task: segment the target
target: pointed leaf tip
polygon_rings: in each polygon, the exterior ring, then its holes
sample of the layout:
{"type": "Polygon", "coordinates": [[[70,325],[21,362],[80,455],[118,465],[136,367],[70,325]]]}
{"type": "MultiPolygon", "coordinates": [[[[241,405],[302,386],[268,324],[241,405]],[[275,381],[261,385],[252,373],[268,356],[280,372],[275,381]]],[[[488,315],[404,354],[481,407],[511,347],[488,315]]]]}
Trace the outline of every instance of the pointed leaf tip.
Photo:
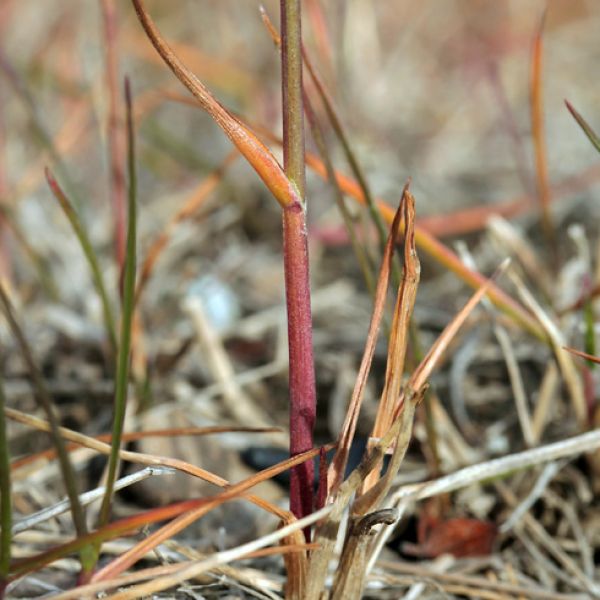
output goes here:
{"type": "Polygon", "coordinates": [[[597,151],[600,152],[600,138],[592,128],[578,111],[574,107],[569,101],[565,99],[565,103],[567,108],[571,114],[597,151]]]}

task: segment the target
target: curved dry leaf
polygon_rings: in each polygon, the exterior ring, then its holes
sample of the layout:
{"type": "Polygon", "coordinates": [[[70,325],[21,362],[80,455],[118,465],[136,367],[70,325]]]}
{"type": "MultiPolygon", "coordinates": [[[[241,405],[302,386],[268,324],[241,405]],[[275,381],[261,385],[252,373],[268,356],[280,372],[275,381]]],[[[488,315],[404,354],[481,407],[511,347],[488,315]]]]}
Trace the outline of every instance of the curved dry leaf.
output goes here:
{"type": "Polygon", "coordinates": [[[139,19],[146,33],[157,51],[176,76],[198,100],[201,106],[217,123],[254,169],[283,208],[289,208],[295,205],[302,205],[301,197],[297,190],[287,177],[278,162],[267,147],[262,143],[252,131],[229,112],[210,92],[204,85],[186,66],[177,56],[164,40],[154,23],[145,9],[142,0],[132,0],[139,19]]]}

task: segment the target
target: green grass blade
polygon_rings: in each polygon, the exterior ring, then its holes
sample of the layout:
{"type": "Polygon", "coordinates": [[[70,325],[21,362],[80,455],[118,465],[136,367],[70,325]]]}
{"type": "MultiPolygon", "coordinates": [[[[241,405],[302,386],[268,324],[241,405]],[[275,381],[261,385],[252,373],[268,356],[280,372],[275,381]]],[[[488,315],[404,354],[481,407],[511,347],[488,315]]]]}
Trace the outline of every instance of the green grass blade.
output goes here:
{"type": "Polygon", "coordinates": [[[592,144],[599,153],[600,151],[600,138],[582,116],[570,103],[569,101],[565,100],[565,103],[568,109],[578,124],[584,132],[592,144]]]}
{"type": "Polygon", "coordinates": [[[95,288],[101,301],[106,330],[113,353],[116,351],[116,338],[115,323],[111,305],[97,257],[86,231],[73,206],[48,168],[45,171],[47,181],[52,192],[61,207],[71,226],[80,244],[91,271],[92,279],[95,288]]]}
{"type": "MultiPolygon", "coordinates": [[[[58,419],[54,412],[50,395],[45,385],[42,375],[33,358],[33,354],[22,329],[16,318],[12,304],[4,287],[0,281],[0,304],[12,334],[17,342],[24,360],[27,366],[33,387],[35,400],[43,410],[50,425],[50,431],[53,443],[56,449],[61,473],[67,494],[70,501],[72,518],[78,536],[84,536],[87,532],[84,511],[79,501],[77,479],[63,440],[60,434],[58,419]]],[[[94,564],[93,554],[87,546],[81,550],[80,556],[83,573],[89,573],[94,564]]]]}
{"type": "Polygon", "coordinates": [[[117,367],[115,387],[114,412],[111,449],[109,460],[106,490],[100,512],[99,525],[103,526],[108,522],[114,486],[117,474],[122,433],[127,403],[127,394],[130,365],[131,335],[135,301],[136,257],[136,229],[137,225],[136,202],[136,191],[137,185],[135,165],[135,151],[131,93],[129,80],[125,79],[125,92],[127,115],[128,169],[129,180],[128,199],[128,222],[126,251],[123,280],[123,310],[121,322],[121,331],[117,359],[117,367]]]}

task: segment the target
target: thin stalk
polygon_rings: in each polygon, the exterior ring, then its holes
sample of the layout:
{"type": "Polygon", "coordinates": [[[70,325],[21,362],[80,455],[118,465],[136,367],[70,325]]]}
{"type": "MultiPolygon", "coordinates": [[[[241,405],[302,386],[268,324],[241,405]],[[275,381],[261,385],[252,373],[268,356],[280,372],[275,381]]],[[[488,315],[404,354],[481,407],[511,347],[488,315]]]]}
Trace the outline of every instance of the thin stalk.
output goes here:
{"type": "Polygon", "coordinates": [[[5,400],[4,390],[2,378],[0,376],[0,525],[1,529],[0,534],[0,598],[3,597],[4,590],[9,571],[11,552],[12,511],[11,498],[10,455],[6,427],[6,420],[4,412],[5,400]]]}
{"type": "Polygon", "coordinates": [[[120,273],[123,268],[125,257],[125,231],[126,225],[125,176],[124,172],[125,156],[124,137],[122,133],[122,120],[120,116],[118,96],[118,61],[117,46],[118,40],[117,15],[115,0],[100,0],[103,23],[103,28],[105,55],[105,66],[106,88],[108,95],[108,113],[107,136],[109,151],[110,177],[110,193],[113,218],[114,244],[115,258],[120,273]]]}
{"type": "Polygon", "coordinates": [[[301,199],[305,199],[305,154],[303,104],[301,25],[301,9],[300,0],[280,0],[282,35],[281,53],[282,57],[282,85],[284,170],[289,179],[295,184],[300,194],[301,199]]]}
{"type": "MultiPolygon", "coordinates": [[[[301,22],[301,0],[280,0],[280,10],[282,29],[282,86],[284,171],[291,184],[296,187],[300,202],[283,209],[284,265],[288,321],[290,398],[290,452],[292,456],[313,448],[313,429],[316,416],[316,396],[312,333],[312,326],[305,196],[305,152],[303,106],[301,22]]],[[[314,469],[311,461],[292,469],[290,485],[290,510],[300,519],[313,511],[313,491],[314,469]]]]}
{"type": "Polygon", "coordinates": [[[101,302],[105,326],[110,344],[114,355],[117,345],[116,340],[115,321],[109,298],[100,266],[98,262],[96,253],[87,234],[86,230],[78,216],[76,211],[64,192],[48,168],[45,172],[47,181],[54,196],[60,205],[72,228],[78,240],[90,268],[93,283],[101,302]]]}
{"type": "MultiPolygon", "coordinates": [[[[341,212],[354,250],[369,290],[372,295],[375,291],[375,286],[373,269],[369,257],[362,246],[360,246],[356,237],[351,217],[345,203],[343,194],[335,176],[335,171],[324,141],[323,130],[306,90],[304,88],[304,109],[310,125],[314,142],[321,157],[329,180],[334,187],[336,203],[341,212]]],[[[359,166],[353,155],[349,144],[343,144],[348,141],[344,136],[340,123],[325,90],[311,64],[304,49],[302,49],[303,60],[325,106],[328,118],[332,121],[336,135],[342,138],[342,142],[349,162],[360,170],[359,166]]],[[[261,16],[264,24],[276,47],[281,48],[281,37],[263,7],[260,7],[261,16]]],[[[363,191],[366,198],[371,197],[364,176],[360,182],[364,184],[363,191]]],[[[382,251],[385,253],[385,243],[386,239],[385,228],[381,229],[377,229],[384,232],[382,251]]],[[[382,223],[382,219],[377,210],[379,217],[376,223],[382,223]]]]}
{"type": "Polygon", "coordinates": [[[335,200],[341,214],[360,268],[362,272],[369,293],[374,297],[375,291],[375,281],[374,268],[371,262],[368,254],[356,235],[355,227],[343,193],[338,184],[333,165],[324,137],[322,127],[316,114],[311,105],[309,98],[305,95],[304,99],[305,103],[305,112],[311,128],[312,138],[324,164],[327,172],[327,177],[329,182],[333,188],[335,200]]]}
{"type": "Polygon", "coordinates": [[[121,331],[117,362],[117,369],[115,387],[114,413],[111,445],[105,494],[100,511],[99,522],[100,528],[108,522],[112,498],[119,462],[119,455],[127,402],[127,394],[130,366],[130,359],[132,324],[135,302],[136,250],[136,187],[135,152],[131,92],[128,78],[125,82],[125,93],[127,116],[128,168],[129,179],[128,198],[128,224],[123,283],[123,312],[121,322],[121,331]]]}
{"type": "MultiPolygon", "coordinates": [[[[583,307],[583,316],[585,332],[584,335],[584,345],[586,353],[592,355],[596,355],[595,323],[595,317],[593,303],[588,300],[583,307]]],[[[595,370],[596,364],[592,361],[587,361],[588,366],[591,370],[595,370]]]]}
{"type": "MultiPolygon", "coordinates": [[[[316,416],[316,396],[312,341],[312,322],[310,308],[310,289],[308,277],[309,264],[304,211],[300,206],[296,211],[285,209],[283,220],[284,266],[285,276],[286,300],[288,319],[289,358],[290,432],[290,452],[292,456],[313,448],[313,429],[316,416]]],[[[291,473],[290,486],[290,511],[299,518],[312,512],[313,481],[314,477],[313,463],[309,462],[294,468],[291,473]]]]}
{"type": "Polygon", "coordinates": [[[74,184],[58,151],[52,136],[48,133],[40,116],[40,112],[37,108],[33,96],[30,92],[24,80],[10,62],[1,47],[0,50],[0,72],[12,88],[15,94],[23,104],[27,112],[33,136],[38,144],[47,151],[49,156],[60,175],[76,205],[79,206],[80,204],[74,190],[74,184]]]}
{"type": "MultiPolygon", "coordinates": [[[[16,318],[12,305],[4,287],[0,281],[0,303],[12,334],[20,348],[23,357],[27,366],[34,390],[35,399],[44,412],[50,426],[50,433],[57,452],[60,469],[68,498],[69,498],[73,521],[78,537],[87,535],[87,528],[83,509],[79,501],[77,481],[74,470],[69,458],[64,441],[61,436],[58,419],[54,412],[51,399],[45,385],[41,374],[34,360],[31,350],[21,327],[16,318]]],[[[95,561],[92,547],[85,546],[81,548],[80,557],[83,576],[89,575],[95,561]]]]}
{"type": "Polygon", "coordinates": [[[331,125],[337,138],[339,139],[348,164],[364,195],[370,216],[377,229],[380,247],[383,253],[385,248],[387,236],[386,228],[380,212],[377,207],[363,170],[353,150],[341,120],[338,115],[333,102],[316,70],[308,56],[308,53],[303,49],[303,55],[304,63],[325,109],[331,125]]]}
{"type": "Polygon", "coordinates": [[[545,17],[545,12],[535,36],[532,54],[531,73],[531,106],[532,134],[534,146],[538,197],[539,198],[543,229],[548,243],[556,252],[556,247],[554,243],[556,236],[550,208],[551,197],[547,161],[547,153],[544,126],[543,107],[542,72],[543,38],[543,32],[545,17]]]}

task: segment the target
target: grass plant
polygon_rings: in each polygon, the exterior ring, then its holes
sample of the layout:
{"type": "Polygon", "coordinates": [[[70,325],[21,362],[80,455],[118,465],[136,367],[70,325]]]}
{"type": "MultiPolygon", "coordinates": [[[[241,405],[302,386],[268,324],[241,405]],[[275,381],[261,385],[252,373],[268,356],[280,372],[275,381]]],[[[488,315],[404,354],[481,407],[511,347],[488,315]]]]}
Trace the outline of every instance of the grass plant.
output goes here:
{"type": "MultiPolygon", "coordinates": [[[[58,600],[100,596],[122,600],[179,593],[207,595],[215,581],[255,596],[299,600],[349,600],[396,593],[405,597],[500,597],[560,599],[598,596],[593,495],[600,479],[595,320],[600,258],[589,251],[592,234],[580,228],[573,237],[578,247],[569,264],[555,201],[586,190],[600,175],[597,165],[555,182],[545,124],[552,116],[543,95],[545,72],[542,57],[554,12],[550,6],[534,32],[528,81],[530,140],[519,131],[519,119],[497,64],[484,68],[509,137],[524,198],[419,218],[428,182],[405,183],[395,207],[378,197],[375,179],[362,163],[360,145],[350,141],[351,103],[333,70],[338,46],[325,18],[333,10],[320,0],[279,0],[279,31],[261,7],[262,21],[280,53],[281,134],[274,133],[272,91],[231,62],[179,41],[169,28],[178,18],[175,8],[139,1],[99,0],[101,67],[97,69],[104,103],[91,100],[97,88],[82,89],[77,74],[56,65],[49,76],[73,119],[53,133],[29,88],[36,82],[1,49],[0,71],[24,109],[24,129],[45,152],[47,182],[79,245],[92,278],[91,298],[82,294],[81,307],[98,301],[104,332],[79,336],[106,351],[91,383],[81,368],[81,385],[65,402],[64,369],[31,344],[37,321],[28,303],[64,302],[70,291],[58,274],[46,273],[43,254],[19,219],[19,204],[39,182],[40,161],[0,206],[1,229],[14,237],[14,248],[34,265],[39,281],[25,285],[19,259],[0,275],[0,303],[15,354],[2,351],[0,382],[0,598],[18,595],[19,586],[48,578],[58,600]],[[314,204],[329,218],[334,214],[319,196],[330,187],[369,294],[371,314],[364,342],[346,365],[348,334],[325,359],[309,265],[309,238],[323,223],[307,211],[314,204]],[[200,292],[202,277],[211,269],[225,282],[241,272],[255,287],[240,299],[248,314],[270,290],[270,273],[246,256],[249,245],[266,247],[267,209],[244,208],[254,193],[231,184],[243,171],[236,158],[242,158],[277,203],[281,218],[280,257],[286,319],[271,309],[239,319],[193,357],[194,337],[163,321],[195,301],[208,324],[209,302],[200,292]],[[272,401],[285,374],[290,457],[251,471],[219,472],[229,459],[224,438],[237,448],[280,430],[272,401]],[[205,551],[193,528],[236,500],[279,525],[251,539],[205,551]],[[80,125],[98,122],[105,167],[109,203],[82,202],[74,148],[98,140],[83,127],[77,144],[68,136],[80,125]],[[215,140],[181,140],[162,120],[183,111],[182,102],[200,109],[233,146],[221,159],[202,153],[215,140]],[[213,489],[124,511],[118,491],[159,478],[166,490],[175,474],[213,489]],[[102,433],[95,420],[78,429],[64,418],[82,411],[91,388],[109,383],[111,433],[102,433]],[[171,442],[171,448],[212,434],[221,461],[216,469],[203,454],[191,460],[143,449],[151,441],[171,442]],[[143,428],[153,408],[142,395],[142,382],[174,402],[189,424],[143,428]],[[161,200],[154,228],[145,219],[153,204],[142,190],[173,173],[187,175],[183,200],[161,200]],[[428,282],[430,264],[470,286],[472,296],[458,299],[428,282]],[[125,80],[123,105],[118,96],[119,69],[134,55],[144,65],[134,108],[130,80],[125,80]],[[455,250],[440,237],[478,232],[478,240],[495,239],[496,248],[455,250]],[[532,242],[507,219],[533,211],[545,245],[532,242]],[[286,471],[290,473],[289,508],[266,494],[264,486],[286,471]],[[91,454],[107,458],[103,479],[82,483],[83,463],[91,454]],[[16,431],[49,434],[50,445],[16,452],[16,431]],[[67,497],[36,507],[43,490],[58,487],[48,474],[55,462],[67,497]],[[5,373],[23,377],[36,404],[15,405],[15,384],[5,373]],[[62,590],[50,580],[55,571],[65,575],[72,556],[78,556],[78,572],[62,590]],[[478,378],[492,380],[472,413],[465,400],[478,378]],[[286,372],[246,365],[248,353],[280,366],[282,349],[287,356],[286,372]],[[225,401],[210,403],[205,392],[217,356],[222,369],[213,386],[225,401]],[[381,560],[382,550],[398,530],[402,538],[395,561],[381,560]],[[338,429],[319,439],[314,428],[325,410],[338,429]],[[425,328],[421,312],[445,309],[443,325],[425,328]],[[106,218],[109,233],[103,239],[88,215],[98,209],[106,218]],[[231,222],[243,225],[247,243],[241,253],[233,241],[231,222]],[[163,260],[183,275],[173,290],[163,260]],[[490,349],[501,357],[484,374],[477,366],[489,359],[490,349]],[[117,282],[107,286],[106,249],[117,282]],[[424,417],[421,404],[433,383],[442,389],[428,398],[424,417]],[[228,414],[232,422],[204,426],[207,413],[214,422],[228,414]],[[362,435],[365,447],[357,462],[351,456],[362,435]],[[165,64],[178,81],[161,84],[165,64]],[[522,161],[529,140],[532,154],[532,169],[522,161]],[[261,117],[245,118],[253,105],[263,110],[261,117]],[[335,388],[328,405],[327,368],[335,388]],[[492,552],[495,560],[476,562],[475,556],[492,552]],[[119,475],[124,464],[140,470],[119,475]],[[352,176],[337,168],[341,157],[352,176]],[[215,231],[198,227],[209,219],[215,231]],[[221,198],[242,194],[228,205],[221,198]],[[210,249],[200,262],[198,248],[210,249]],[[138,265],[138,245],[146,248],[138,265]],[[194,98],[181,96],[182,84],[194,98]],[[24,492],[30,479],[35,493],[24,492]]],[[[351,37],[386,43],[385,5],[366,9],[351,37]]],[[[441,120],[432,101],[427,118],[414,124],[413,145],[441,120]]],[[[566,100],[567,109],[597,151],[600,141],[591,124],[566,100]]],[[[66,13],[60,18],[61,47],[75,48],[66,13]]],[[[357,326],[345,313],[347,299],[334,300],[346,333],[357,326]]],[[[360,2],[339,8],[349,28],[360,2]]],[[[464,57],[465,72],[478,72],[478,63],[464,57]]],[[[415,8],[407,8],[407,21],[417,27],[415,8]]],[[[371,67],[360,65],[353,76],[363,79],[371,67]]],[[[8,0],[7,14],[19,4],[8,0]]],[[[382,118],[391,131],[392,116],[382,118]]]]}

